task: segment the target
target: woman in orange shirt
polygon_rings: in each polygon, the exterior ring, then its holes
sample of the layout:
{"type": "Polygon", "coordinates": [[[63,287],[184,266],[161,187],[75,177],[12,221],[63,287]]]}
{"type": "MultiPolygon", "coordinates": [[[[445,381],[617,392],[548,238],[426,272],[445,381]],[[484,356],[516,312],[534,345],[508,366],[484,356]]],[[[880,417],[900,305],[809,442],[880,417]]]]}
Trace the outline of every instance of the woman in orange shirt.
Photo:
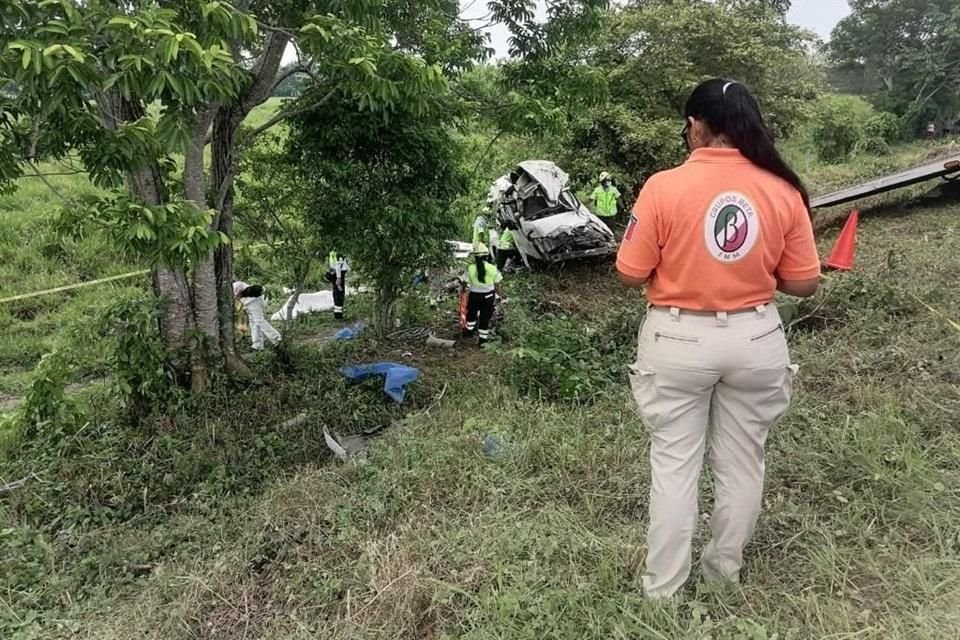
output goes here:
{"type": "Polygon", "coordinates": [[[631,385],[641,414],[650,432],[651,494],[647,564],[643,588],[649,598],[670,597],[685,583],[691,571],[691,543],[697,521],[697,489],[707,438],[715,486],[715,504],[710,522],[712,537],[701,558],[706,580],[738,582],[744,547],[750,539],[761,508],[764,471],[764,446],[769,429],[788,409],[796,367],[790,362],[784,331],[773,300],[776,289],[793,296],[813,296],[821,273],[810,220],[808,196],[798,176],[779,156],[756,101],[745,85],[715,78],[698,85],[685,104],[683,138],[691,154],[682,166],[653,175],[642,188],[618,254],[617,269],[625,286],[646,288],[650,308],[640,331],[637,361],[631,368],[631,385]]]}

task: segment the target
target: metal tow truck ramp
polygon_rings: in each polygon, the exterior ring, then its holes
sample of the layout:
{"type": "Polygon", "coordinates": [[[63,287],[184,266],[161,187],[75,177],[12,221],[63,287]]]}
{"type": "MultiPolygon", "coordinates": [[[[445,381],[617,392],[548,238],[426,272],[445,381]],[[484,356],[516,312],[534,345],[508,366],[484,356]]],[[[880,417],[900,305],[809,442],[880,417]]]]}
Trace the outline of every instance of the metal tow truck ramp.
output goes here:
{"type": "Polygon", "coordinates": [[[956,157],[938,160],[930,163],[830,193],[812,198],[810,205],[812,209],[837,205],[937,178],[955,179],[960,177],[960,155],[956,157]]]}

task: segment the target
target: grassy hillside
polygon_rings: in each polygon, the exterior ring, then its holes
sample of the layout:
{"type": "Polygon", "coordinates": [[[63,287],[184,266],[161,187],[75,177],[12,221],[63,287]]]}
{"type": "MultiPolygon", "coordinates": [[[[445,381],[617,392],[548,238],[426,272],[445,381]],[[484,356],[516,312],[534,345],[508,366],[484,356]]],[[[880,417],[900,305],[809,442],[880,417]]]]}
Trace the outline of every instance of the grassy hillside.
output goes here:
{"type": "MultiPolygon", "coordinates": [[[[57,424],[25,438],[3,463],[0,482],[27,477],[26,486],[0,499],[0,637],[117,639],[258,638],[566,638],[942,640],[960,629],[960,441],[955,425],[960,411],[960,334],[918,301],[959,320],[957,203],[912,199],[924,187],[864,202],[855,273],[831,275],[816,299],[785,306],[792,352],[802,368],[795,405],[770,439],[765,509],[747,559],[742,592],[717,594],[694,582],[676,605],[651,605],[640,596],[648,483],[647,437],[633,410],[624,374],[644,308],[641,296],[621,290],[608,264],[510,278],[504,344],[488,353],[434,351],[399,339],[316,345],[332,329],[326,317],[296,328],[292,349],[254,360],[260,383],[171,408],[166,419],[139,429],[121,424],[106,392],[94,391],[76,428],[57,424]],[[376,383],[347,387],[336,370],[344,363],[377,359],[411,362],[424,373],[401,409],[386,403],[376,383]],[[365,459],[341,464],[331,459],[323,443],[323,427],[347,434],[385,426],[365,459]],[[482,438],[493,433],[502,445],[502,455],[486,456],[482,438]]],[[[63,257],[26,243],[49,232],[45,206],[19,199],[17,233],[3,229],[4,268],[19,259],[23,270],[4,271],[4,292],[62,283],[61,278],[102,276],[135,266],[89,237],[63,257]]],[[[68,334],[60,302],[46,301],[33,319],[9,316],[18,345],[38,339],[37,354],[68,334]]],[[[67,304],[77,325],[85,325],[118,288],[78,292],[67,304]]],[[[828,251],[845,211],[818,213],[821,248],[828,251]]],[[[422,304],[409,313],[454,334],[452,301],[432,317],[422,304]]],[[[910,160],[931,151],[918,148],[901,152],[910,160]]],[[[828,171],[862,171],[857,165],[828,171]]]]}
{"type": "MultiPolygon", "coordinates": [[[[132,256],[126,255],[95,233],[76,240],[61,238],[53,227],[63,200],[37,177],[27,176],[19,180],[17,192],[0,197],[0,299],[127,273],[143,269],[132,256]]],[[[77,384],[106,375],[104,355],[95,331],[96,320],[107,305],[120,299],[136,297],[149,286],[149,278],[143,276],[117,282],[0,305],[0,325],[3,329],[3,339],[0,343],[0,414],[15,406],[30,380],[30,373],[42,355],[58,348],[70,350],[78,355],[72,381],[77,384]]],[[[41,172],[57,174],[49,178],[50,185],[65,199],[77,198],[95,190],[84,175],[56,162],[40,166],[41,172]]],[[[280,98],[272,98],[249,114],[247,125],[257,126],[268,120],[284,101],[280,98]]]]}
{"type": "MultiPolygon", "coordinates": [[[[90,235],[78,240],[61,238],[52,225],[63,202],[37,177],[23,177],[13,194],[0,197],[0,299],[133,271],[141,268],[134,259],[113,247],[102,236],[90,235]]],[[[146,282],[144,277],[101,286],[0,304],[0,325],[3,329],[3,339],[0,343],[0,413],[23,392],[31,370],[42,355],[56,348],[77,342],[84,345],[76,373],[78,380],[103,375],[103,365],[91,327],[100,310],[109,302],[135,293],[146,282]]],[[[94,191],[85,175],[50,176],[51,185],[65,198],[75,198],[94,191]]],[[[53,173],[64,172],[64,167],[58,164],[40,166],[40,171],[53,173]]]]}

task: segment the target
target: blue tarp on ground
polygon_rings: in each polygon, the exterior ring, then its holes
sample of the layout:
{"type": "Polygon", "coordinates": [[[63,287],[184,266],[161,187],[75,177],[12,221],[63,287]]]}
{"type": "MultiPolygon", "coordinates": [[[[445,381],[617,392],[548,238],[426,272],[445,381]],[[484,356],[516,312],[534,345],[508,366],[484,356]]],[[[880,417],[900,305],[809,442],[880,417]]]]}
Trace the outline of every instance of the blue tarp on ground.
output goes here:
{"type": "Polygon", "coordinates": [[[362,322],[359,322],[355,324],[339,330],[334,336],[334,340],[341,341],[354,339],[360,335],[366,328],[366,323],[362,322]]]}
{"type": "Polygon", "coordinates": [[[405,386],[419,378],[419,369],[396,363],[384,362],[342,367],[339,372],[349,380],[358,382],[372,376],[385,376],[384,387],[384,392],[397,403],[401,403],[405,395],[405,386]]]}

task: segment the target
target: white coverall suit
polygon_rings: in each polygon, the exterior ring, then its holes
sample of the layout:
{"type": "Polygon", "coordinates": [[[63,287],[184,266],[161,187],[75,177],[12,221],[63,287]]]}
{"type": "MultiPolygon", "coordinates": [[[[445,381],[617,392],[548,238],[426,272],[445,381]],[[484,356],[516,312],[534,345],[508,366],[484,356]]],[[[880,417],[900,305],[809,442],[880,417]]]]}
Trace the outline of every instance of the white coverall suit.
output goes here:
{"type": "Polygon", "coordinates": [[[262,297],[250,297],[246,298],[240,298],[240,302],[244,307],[248,317],[253,350],[263,350],[265,339],[272,344],[276,344],[280,341],[281,337],[280,333],[272,326],[266,318],[264,312],[264,301],[262,297]]]}

